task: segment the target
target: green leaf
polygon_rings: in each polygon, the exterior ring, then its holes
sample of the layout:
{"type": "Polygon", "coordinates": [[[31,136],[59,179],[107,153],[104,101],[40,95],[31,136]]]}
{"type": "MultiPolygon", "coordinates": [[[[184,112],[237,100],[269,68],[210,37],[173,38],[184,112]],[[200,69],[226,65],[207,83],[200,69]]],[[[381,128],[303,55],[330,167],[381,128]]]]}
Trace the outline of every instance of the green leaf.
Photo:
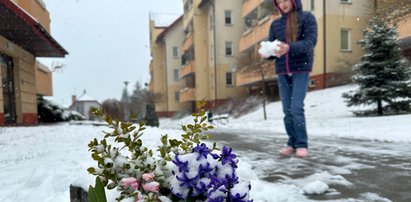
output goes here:
{"type": "Polygon", "coordinates": [[[95,191],[95,190],[90,184],[88,191],[88,202],[98,202],[97,197],[95,191]]]}
{"type": "MultiPolygon", "coordinates": [[[[200,123],[204,122],[207,118],[206,116],[203,116],[201,119],[200,123]]],[[[203,123],[206,124],[202,126],[204,126],[207,124],[203,123]]]]}
{"type": "Polygon", "coordinates": [[[91,167],[86,170],[91,174],[94,174],[96,171],[94,167],[91,167]]]}
{"type": "Polygon", "coordinates": [[[104,187],[99,177],[97,177],[96,180],[95,192],[97,199],[98,202],[107,202],[105,191],[104,187]]]}
{"type": "Polygon", "coordinates": [[[98,161],[100,158],[100,156],[96,153],[94,153],[91,155],[94,160],[98,161]]]}
{"type": "Polygon", "coordinates": [[[202,106],[201,102],[197,101],[199,102],[196,102],[196,108],[198,109],[202,108],[202,106]]]}

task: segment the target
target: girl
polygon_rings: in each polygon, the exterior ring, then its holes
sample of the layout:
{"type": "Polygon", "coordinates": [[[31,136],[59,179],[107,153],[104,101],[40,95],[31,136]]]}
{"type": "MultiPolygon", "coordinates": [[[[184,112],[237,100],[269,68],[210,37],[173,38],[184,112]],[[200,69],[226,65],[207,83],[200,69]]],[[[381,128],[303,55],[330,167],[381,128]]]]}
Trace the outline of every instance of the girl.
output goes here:
{"type": "Polygon", "coordinates": [[[317,40],[317,26],[315,17],[309,12],[302,11],[302,5],[300,0],[274,0],[274,4],[283,16],[273,21],[270,28],[268,40],[271,41],[277,40],[282,41],[279,46],[279,50],[275,51],[276,57],[271,57],[268,59],[276,59],[276,72],[278,76],[278,82],[280,94],[284,115],[284,122],[286,131],[289,137],[287,146],[280,151],[280,155],[289,156],[295,153],[297,157],[304,158],[308,156],[308,151],[307,134],[304,111],[304,100],[307,92],[309,75],[312,69],[313,61],[313,53],[317,40]]]}

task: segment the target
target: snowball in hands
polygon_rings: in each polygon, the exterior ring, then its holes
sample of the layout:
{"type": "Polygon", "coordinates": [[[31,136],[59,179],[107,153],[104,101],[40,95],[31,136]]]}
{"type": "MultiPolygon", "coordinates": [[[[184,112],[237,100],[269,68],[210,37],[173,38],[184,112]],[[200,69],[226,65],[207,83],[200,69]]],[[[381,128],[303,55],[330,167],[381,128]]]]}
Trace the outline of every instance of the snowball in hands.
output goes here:
{"type": "Polygon", "coordinates": [[[276,40],[272,42],[268,41],[262,41],[260,44],[260,49],[258,51],[263,57],[267,58],[271,56],[279,56],[275,53],[280,50],[279,44],[280,46],[281,42],[281,41],[276,40]]]}

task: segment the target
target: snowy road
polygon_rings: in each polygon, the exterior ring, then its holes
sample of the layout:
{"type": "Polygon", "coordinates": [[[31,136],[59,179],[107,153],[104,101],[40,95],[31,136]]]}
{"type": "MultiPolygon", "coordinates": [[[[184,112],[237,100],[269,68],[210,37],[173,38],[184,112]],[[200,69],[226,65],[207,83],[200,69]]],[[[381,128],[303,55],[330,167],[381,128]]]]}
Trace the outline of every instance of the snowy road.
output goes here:
{"type": "Polygon", "coordinates": [[[286,143],[286,135],[263,132],[235,131],[230,132],[226,131],[214,131],[214,141],[230,145],[242,160],[252,163],[253,169],[260,179],[275,183],[293,184],[302,187],[310,181],[318,180],[329,185],[329,189],[325,194],[317,195],[307,195],[312,201],[384,201],[407,202],[411,201],[411,143],[405,143],[388,142],[332,137],[310,137],[310,155],[309,159],[283,158],[278,155],[278,150],[286,143]]]}

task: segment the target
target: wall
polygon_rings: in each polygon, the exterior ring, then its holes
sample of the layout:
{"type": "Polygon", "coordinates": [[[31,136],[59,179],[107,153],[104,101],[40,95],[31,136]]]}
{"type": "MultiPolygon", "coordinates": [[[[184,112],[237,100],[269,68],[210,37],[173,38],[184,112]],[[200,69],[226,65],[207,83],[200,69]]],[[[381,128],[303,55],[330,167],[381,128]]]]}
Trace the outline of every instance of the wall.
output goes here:
{"type": "Polygon", "coordinates": [[[150,48],[151,52],[152,60],[150,64],[150,68],[151,84],[150,89],[156,96],[155,104],[156,112],[163,112],[168,111],[166,103],[166,89],[164,65],[165,65],[164,60],[164,45],[156,43],[156,39],[159,34],[165,29],[163,28],[158,28],[154,27],[154,22],[150,20],[150,48]]]}
{"type": "MultiPolygon", "coordinates": [[[[37,99],[36,94],[35,71],[35,57],[20,47],[12,43],[5,38],[0,35],[0,52],[5,54],[12,58],[13,63],[15,94],[16,105],[17,121],[18,124],[32,124],[37,122],[37,99]]],[[[3,96],[2,89],[0,88],[1,99],[2,101],[3,96]]],[[[1,105],[0,107],[3,108],[3,102],[1,101],[1,105]]],[[[0,112],[4,112],[2,109],[0,112]]]]}
{"type": "Polygon", "coordinates": [[[181,47],[185,37],[183,30],[183,23],[181,19],[180,21],[173,25],[170,29],[166,34],[164,38],[165,44],[166,55],[165,59],[167,72],[167,98],[168,112],[172,112],[170,114],[184,109],[187,103],[181,103],[176,101],[175,96],[175,92],[178,92],[185,87],[185,83],[184,79],[174,80],[174,69],[181,71],[182,66],[181,62],[181,58],[182,52],[181,47]],[[178,57],[174,57],[173,52],[173,47],[178,47],[179,51],[178,57]]]}
{"type": "Polygon", "coordinates": [[[47,67],[42,64],[38,62],[36,62],[36,69],[35,73],[36,81],[36,90],[37,94],[40,94],[44,96],[51,96],[53,95],[52,82],[52,73],[51,71],[47,69],[47,67]]]}

